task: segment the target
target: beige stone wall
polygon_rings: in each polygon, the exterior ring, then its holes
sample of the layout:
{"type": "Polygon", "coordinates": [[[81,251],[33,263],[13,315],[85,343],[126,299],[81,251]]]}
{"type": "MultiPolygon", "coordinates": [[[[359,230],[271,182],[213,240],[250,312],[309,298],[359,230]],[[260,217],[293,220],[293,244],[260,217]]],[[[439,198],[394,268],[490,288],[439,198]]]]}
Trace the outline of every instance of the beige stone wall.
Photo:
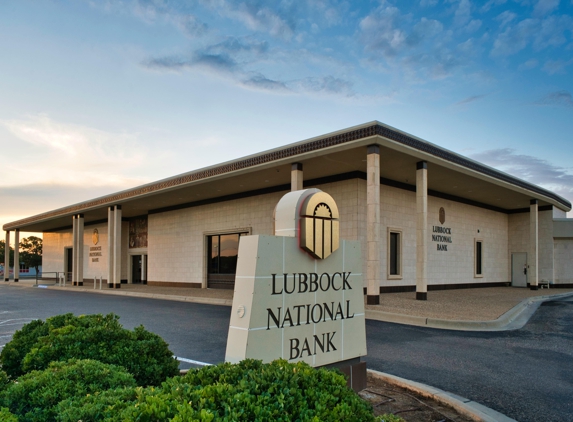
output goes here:
{"type": "MultiPolygon", "coordinates": [[[[84,279],[90,279],[103,277],[103,280],[107,280],[108,272],[108,247],[107,224],[101,224],[97,225],[84,226],[84,248],[83,252],[84,262],[83,269],[84,275],[84,279]],[[90,247],[101,246],[101,251],[102,256],[99,256],[97,262],[93,262],[90,256],[90,247]],[[97,228],[99,233],[99,241],[97,245],[93,244],[92,236],[94,228],[97,228]]],[[[43,233],[43,272],[60,272],[64,271],[64,260],[65,248],[72,247],[72,230],[71,229],[53,233],[43,233]]],[[[121,277],[123,280],[127,279],[128,263],[127,255],[128,227],[128,222],[122,222],[122,266],[121,277]]]]}
{"type": "Polygon", "coordinates": [[[389,286],[416,285],[416,231],[417,227],[416,223],[417,219],[416,206],[416,193],[383,185],[381,185],[381,254],[380,258],[381,266],[381,286],[389,286]],[[402,279],[390,278],[388,275],[388,228],[402,231],[402,279]]]}
{"type": "Polygon", "coordinates": [[[69,247],[71,248],[73,243],[72,234],[72,229],[67,230],[54,233],[44,233],[43,236],[42,271],[45,273],[52,272],[62,272],[65,270],[64,265],[64,258],[65,248],[69,247]]]}
{"type": "Polygon", "coordinates": [[[563,238],[554,240],[554,263],[555,267],[554,284],[569,284],[573,283],[573,238],[563,238]]]}
{"type": "MultiPolygon", "coordinates": [[[[508,282],[508,215],[456,202],[428,196],[428,285],[497,282],[508,282]],[[432,241],[432,226],[450,227],[452,231],[452,243],[447,245],[448,251],[437,251],[437,242],[432,241]],[[483,277],[474,277],[474,251],[476,238],[483,240],[483,277]],[[440,206],[445,208],[446,220],[442,226],[438,219],[440,206]]],[[[416,285],[416,192],[385,186],[381,186],[382,249],[381,256],[382,286],[416,285]],[[388,228],[401,230],[403,242],[402,249],[402,279],[391,279],[388,275],[387,253],[388,249],[388,228]]]]}
{"type": "MultiPolygon", "coordinates": [[[[206,279],[205,267],[206,257],[206,235],[225,232],[231,232],[248,229],[253,234],[272,234],[273,226],[273,210],[280,199],[287,191],[219,203],[149,215],[148,220],[148,281],[160,281],[194,283],[203,283],[206,279]]],[[[360,217],[357,211],[359,207],[357,189],[358,179],[321,185],[316,187],[330,194],[339,205],[341,237],[348,240],[357,240],[360,217]]]]}
{"type": "MultiPolygon", "coordinates": [[[[553,211],[540,211],[538,214],[538,240],[539,244],[538,253],[538,257],[539,261],[538,266],[538,280],[553,280],[555,276],[553,272],[554,260],[553,221],[553,211]]],[[[530,260],[530,212],[525,212],[509,215],[509,266],[508,272],[511,276],[511,253],[526,252],[530,260]]]]}
{"type": "Polygon", "coordinates": [[[508,275],[511,280],[511,257],[513,253],[526,253],[529,259],[530,252],[529,251],[530,225],[530,212],[523,213],[511,214],[508,217],[509,234],[508,251],[509,258],[508,267],[508,275]]]}

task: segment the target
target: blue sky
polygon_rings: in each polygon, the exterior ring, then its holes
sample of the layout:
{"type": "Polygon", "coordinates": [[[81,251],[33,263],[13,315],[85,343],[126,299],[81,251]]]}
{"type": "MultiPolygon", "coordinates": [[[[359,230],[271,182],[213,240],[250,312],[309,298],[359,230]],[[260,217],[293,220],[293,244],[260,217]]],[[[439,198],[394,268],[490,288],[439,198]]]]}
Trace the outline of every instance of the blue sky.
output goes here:
{"type": "Polygon", "coordinates": [[[0,4],[0,137],[4,169],[0,184],[0,224],[122,189],[373,120],[377,120],[550,189],[573,201],[573,0],[501,0],[337,1],[333,0],[245,1],[232,0],[164,1],[3,0],[0,4]]]}

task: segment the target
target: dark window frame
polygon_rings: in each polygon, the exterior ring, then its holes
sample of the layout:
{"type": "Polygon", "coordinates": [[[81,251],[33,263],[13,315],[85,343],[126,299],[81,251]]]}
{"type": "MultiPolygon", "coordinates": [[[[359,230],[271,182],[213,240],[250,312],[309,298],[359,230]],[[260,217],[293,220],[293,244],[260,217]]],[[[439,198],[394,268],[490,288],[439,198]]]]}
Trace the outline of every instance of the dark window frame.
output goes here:
{"type": "Polygon", "coordinates": [[[474,277],[479,278],[484,276],[483,272],[484,268],[484,244],[483,239],[475,239],[474,246],[474,277]]]}
{"type": "Polygon", "coordinates": [[[403,233],[401,229],[393,228],[388,228],[387,255],[387,279],[403,279],[403,268],[402,264],[403,260],[403,233]]]}

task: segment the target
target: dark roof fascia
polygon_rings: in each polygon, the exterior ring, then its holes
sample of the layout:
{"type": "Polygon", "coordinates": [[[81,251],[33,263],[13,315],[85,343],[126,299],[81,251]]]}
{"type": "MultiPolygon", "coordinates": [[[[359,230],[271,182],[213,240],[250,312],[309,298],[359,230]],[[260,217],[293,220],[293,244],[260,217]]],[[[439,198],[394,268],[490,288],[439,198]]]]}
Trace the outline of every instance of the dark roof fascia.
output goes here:
{"type": "Polygon", "coordinates": [[[5,230],[17,229],[21,226],[48,219],[100,207],[119,203],[131,198],[173,188],[200,180],[273,162],[363,139],[380,136],[402,145],[476,172],[554,200],[569,210],[571,209],[571,203],[563,198],[551,192],[522,180],[441,148],[435,145],[394,129],[379,122],[374,122],[287,146],[218,165],[184,174],[88,201],[30,217],[3,225],[5,230]]]}

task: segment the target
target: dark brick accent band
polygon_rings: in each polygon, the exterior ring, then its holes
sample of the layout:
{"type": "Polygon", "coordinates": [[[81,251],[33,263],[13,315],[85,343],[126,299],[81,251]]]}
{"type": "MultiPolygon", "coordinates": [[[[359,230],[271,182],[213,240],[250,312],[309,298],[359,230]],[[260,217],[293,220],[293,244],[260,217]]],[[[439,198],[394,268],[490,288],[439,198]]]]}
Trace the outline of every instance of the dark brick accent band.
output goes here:
{"type": "Polygon", "coordinates": [[[15,278],[17,279],[12,280],[15,282],[19,282],[19,279],[15,278]]]}
{"type": "Polygon", "coordinates": [[[426,301],[427,299],[427,292],[416,292],[416,300],[421,300],[426,301]]]}
{"type": "Polygon", "coordinates": [[[536,199],[531,199],[530,201],[530,205],[534,205],[538,204],[538,200],[536,199]]]}
{"type": "MultiPolygon", "coordinates": [[[[470,283],[450,284],[428,285],[428,291],[451,290],[461,289],[476,288],[501,287],[507,287],[511,285],[511,282],[488,282],[484,283],[470,283]]],[[[403,286],[380,286],[380,293],[416,292],[416,285],[405,285],[403,286]]]]}
{"type": "Polygon", "coordinates": [[[427,169],[427,162],[425,161],[419,161],[418,163],[417,161],[416,169],[419,170],[423,169],[427,169]]]}
{"type": "Polygon", "coordinates": [[[380,304],[380,299],[379,295],[367,295],[367,305],[376,305],[380,304]]]}
{"type": "Polygon", "coordinates": [[[174,287],[187,288],[200,288],[202,287],[201,283],[179,282],[171,282],[151,281],[147,281],[147,285],[152,286],[174,287]]]}
{"type": "Polygon", "coordinates": [[[302,163],[293,163],[291,167],[291,170],[294,171],[301,171],[303,170],[303,166],[302,163]]]}

